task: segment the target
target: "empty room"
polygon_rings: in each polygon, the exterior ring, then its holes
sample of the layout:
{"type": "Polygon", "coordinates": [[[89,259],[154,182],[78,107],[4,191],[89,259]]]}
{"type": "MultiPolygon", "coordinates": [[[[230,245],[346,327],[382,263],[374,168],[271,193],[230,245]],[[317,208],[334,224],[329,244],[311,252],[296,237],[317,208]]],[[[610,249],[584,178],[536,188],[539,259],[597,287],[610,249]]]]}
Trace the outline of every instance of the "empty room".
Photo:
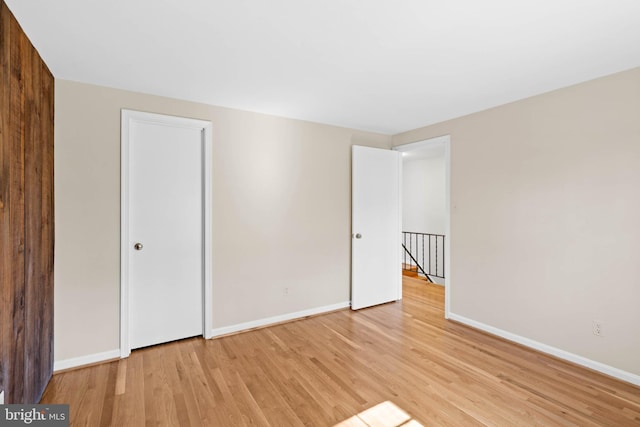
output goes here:
{"type": "Polygon", "coordinates": [[[95,2],[76,0],[0,0],[0,425],[166,426],[640,426],[640,230],[640,2],[629,0],[486,1],[456,0],[357,1],[139,0],[95,2]]]}

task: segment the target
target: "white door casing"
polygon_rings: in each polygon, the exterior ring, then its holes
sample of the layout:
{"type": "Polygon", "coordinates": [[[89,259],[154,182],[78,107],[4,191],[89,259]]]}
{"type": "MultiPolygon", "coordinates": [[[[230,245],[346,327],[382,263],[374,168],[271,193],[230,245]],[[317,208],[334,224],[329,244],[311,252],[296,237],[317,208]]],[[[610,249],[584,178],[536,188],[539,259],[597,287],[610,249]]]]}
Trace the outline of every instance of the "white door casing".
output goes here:
{"type": "Polygon", "coordinates": [[[128,357],[131,349],[196,335],[210,335],[211,303],[211,123],[206,121],[124,110],[122,110],[121,221],[121,357],[128,357]],[[137,250],[133,247],[137,242],[143,246],[137,250]]]}
{"type": "Polygon", "coordinates": [[[400,153],[394,151],[367,147],[352,146],[352,290],[351,300],[353,310],[402,299],[401,267],[401,181],[402,165],[400,153]]]}

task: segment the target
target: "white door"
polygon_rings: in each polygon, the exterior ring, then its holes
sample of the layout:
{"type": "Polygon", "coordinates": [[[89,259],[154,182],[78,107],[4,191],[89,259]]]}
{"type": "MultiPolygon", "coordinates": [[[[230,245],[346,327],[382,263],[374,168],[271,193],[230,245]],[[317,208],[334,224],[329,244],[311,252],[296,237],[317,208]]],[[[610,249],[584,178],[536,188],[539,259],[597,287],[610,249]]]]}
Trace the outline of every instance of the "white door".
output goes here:
{"type": "Polygon", "coordinates": [[[401,156],[398,152],[367,147],[352,146],[352,309],[358,309],[401,299],[402,292],[401,281],[401,214],[401,156]]]}
{"type": "Polygon", "coordinates": [[[203,334],[204,234],[204,161],[205,135],[201,122],[172,117],[131,112],[141,118],[126,118],[123,111],[123,126],[126,119],[128,144],[123,144],[123,149],[127,149],[126,175],[123,202],[127,208],[124,217],[123,249],[126,275],[123,279],[127,285],[128,297],[128,328],[129,348],[133,349],[203,334]]]}

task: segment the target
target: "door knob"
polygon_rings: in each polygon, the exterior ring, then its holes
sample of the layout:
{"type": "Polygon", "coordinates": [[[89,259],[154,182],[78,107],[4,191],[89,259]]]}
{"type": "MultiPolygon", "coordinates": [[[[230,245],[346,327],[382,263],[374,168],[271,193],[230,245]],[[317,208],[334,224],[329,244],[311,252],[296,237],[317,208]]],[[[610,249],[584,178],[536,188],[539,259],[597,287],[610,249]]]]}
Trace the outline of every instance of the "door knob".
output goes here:
{"type": "Polygon", "coordinates": [[[143,246],[141,243],[135,243],[134,245],[134,249],[140,251],[138,250],[142,250],[143,246]]]}
{"type": "Polygon", "coordinates": [[[359,233],[358,233],[353,236],[357,239],[359,239],[363,236],[359,233]]]}

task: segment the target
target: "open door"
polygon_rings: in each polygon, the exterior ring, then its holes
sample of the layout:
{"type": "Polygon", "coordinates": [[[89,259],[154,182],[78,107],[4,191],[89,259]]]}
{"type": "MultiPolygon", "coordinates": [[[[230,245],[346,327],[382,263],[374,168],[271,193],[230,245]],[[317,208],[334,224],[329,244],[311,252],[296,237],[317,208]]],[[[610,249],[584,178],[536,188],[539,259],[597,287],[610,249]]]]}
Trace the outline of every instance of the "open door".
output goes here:
{"type": "Polygon", "coordinates": [[[401,198],[401,153],[395,151],[359,146],[352,146],[352,286],[351,305],[354,310],[401,299],[402,294],[401,279],[401,198]]]}

